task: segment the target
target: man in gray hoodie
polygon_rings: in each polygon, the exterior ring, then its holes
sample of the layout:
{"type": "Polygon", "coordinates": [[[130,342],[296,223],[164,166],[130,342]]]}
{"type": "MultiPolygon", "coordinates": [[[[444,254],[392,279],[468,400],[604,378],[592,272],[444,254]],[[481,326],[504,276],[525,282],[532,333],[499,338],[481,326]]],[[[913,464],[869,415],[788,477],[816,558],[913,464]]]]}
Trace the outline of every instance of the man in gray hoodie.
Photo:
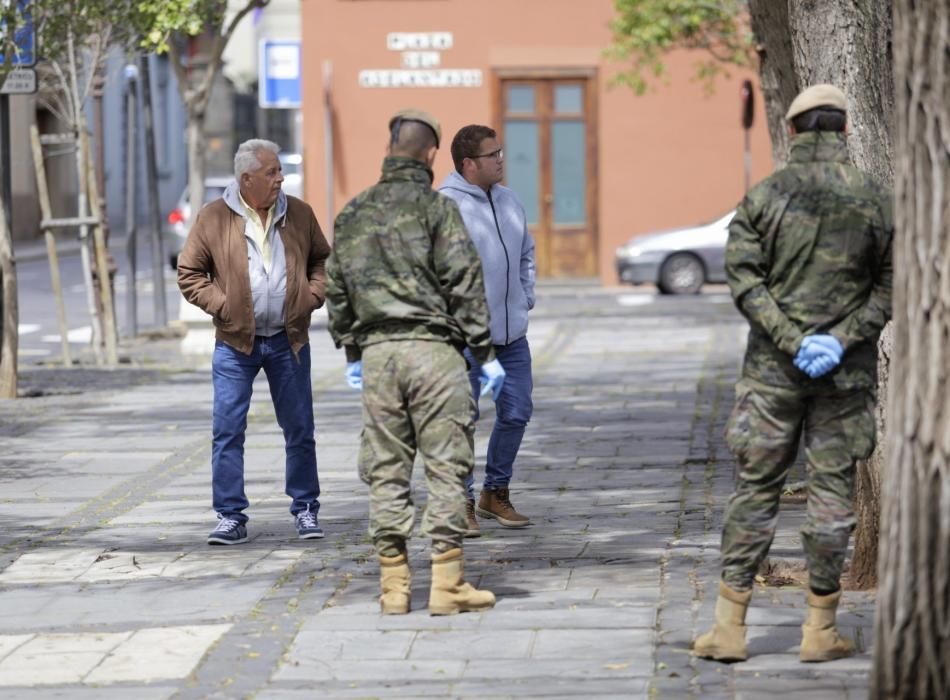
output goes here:
{"type": "MultiPolygon", "coordinates": [[[[481,257],[495,355],[505,370],[506,379],[496,403],[496,421],[488,445],[485,478],[477,507],[474,500],[472,475],[468,481],[468,537],[479,537],[480,529],[475,514],[495,520],[504,527],[518,528],[531,525],[530,519],[516,510],[510,500],[509,489],[514,463],[533,408],[531,399],[532,387],[531,355],[527,339],[528,313],[535,304],[535,244],[527,228],[524,207],[511,189],[502,186],[504,158],[494,130],[487,126],[468,125],[456,134],[451,145],[451,152],[456,170],[445,179],[439,191],[457,202],[467,229],[481,257]]],[[[476,407],[479,394],[479,367],[470,353],[465,352],[471,366],[470,376],[476,407]]]]}

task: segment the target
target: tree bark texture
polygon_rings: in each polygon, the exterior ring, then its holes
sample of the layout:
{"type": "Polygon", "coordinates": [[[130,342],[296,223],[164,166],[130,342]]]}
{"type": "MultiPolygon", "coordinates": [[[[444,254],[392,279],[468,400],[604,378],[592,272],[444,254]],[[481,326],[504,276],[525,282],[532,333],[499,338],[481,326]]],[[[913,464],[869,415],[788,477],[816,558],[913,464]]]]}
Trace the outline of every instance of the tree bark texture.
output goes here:
{"type": "Polygon", "coordinates": [[[751,28],[756,42],[756,50],[759,60],[760,82],[764,100],[767,123],[772,146],[773,160],[777,168],[786,162],[788,150],[788,135],[785,115],[788,106],[799,90],[800,81],[794,59],[790,30],[788,3],[774,0],[749,0],[751,28]]]}
{"type": "Polygon", "coordinates": [[[877,566],[879,546],[881,489],[886,453],[885,427],[886,423],[886,400],[889,383],[890,360],[893,348],[893,323],[888,323],[883,330],[878,345],[878,399],[875,410],[877,438],[874,452],[868,460],[859,461],[857,465],[855,504],[857,523],[855,534],[853,555],[848,573],[851,588],[863,591],[877,586],[877,566]]]}
{"type": "Polygon", "coordinates": [[[872,685],[872,698],[950,698],[950,401],[950,357],[947,350],[950,333],[950,29],[950,3],[946,0],[896,0],[894,4],[894,40],[896,103],[896,217],[894,308],[894,347],[888,408],[889,439],[884,494],[872,685]]]}
{"type": "Polygon", "coordinates": [[[18,390],[18,312],[17,281],[16,268],[14,262],[11,230],[5,214],[4,206],[0,206],[0,272],[2,272],[2,280],[3,316],[0,320],[3,330],[0,352],[0,399],[16,399],[18,390]]]}
{"type": "Polygon", "coordinates": [[[878,0],[859,2],[850,0],[749,0],[750,18],[760,60],[760,72],[774,157],[777,165],[785,162],[787,155],[787,126],[784,116],[789,104],[802,89],[815,83],[832,83],[842,89],[849,98],[849,145],[855,164],[886,185],[893,181],[892,148],[892,118],[894,102],[890,52],[892,26],[889,3],[878,0]]]}
{"type": "Polygon", "coordinates": [[[187,116],[189,187],[189,197],[192,215],[191,223],[193,223],[204,200],[204,181],[206,169],[206,157],[207,142],[205,130],[205,114],[203,110],[199,111],[187,109],[187,116]]]}

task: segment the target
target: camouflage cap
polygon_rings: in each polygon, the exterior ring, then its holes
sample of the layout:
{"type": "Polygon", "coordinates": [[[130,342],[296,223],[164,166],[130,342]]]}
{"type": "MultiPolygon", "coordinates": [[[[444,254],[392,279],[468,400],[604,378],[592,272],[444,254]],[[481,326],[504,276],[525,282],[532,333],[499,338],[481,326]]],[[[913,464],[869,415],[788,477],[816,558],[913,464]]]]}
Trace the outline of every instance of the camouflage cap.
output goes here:
{"type": "MultiPolygon", "coordinates": [[[[422,123],[428,126],[433,132],[436,138],[436,146],[439,147],[441,140],[441,127],[437,119],[429,113],[422,110],[414,109],[402,109],[391,117],[389,124],[389,128],[391,132],[396,131],[397,124],[406,121],[414,121],[422,123]]],[[[393,135],[398,137],[398,131],[393,135]]]]}
{"type": "Polygon", "coordinates": [[[791,104],[786,114],[786,120],[790,120],[807,111],[820,107],[836,109],[847,112],[847,98],[841,90],[831,84],[818,84],[809,87],[798,94],[791,104]]]}

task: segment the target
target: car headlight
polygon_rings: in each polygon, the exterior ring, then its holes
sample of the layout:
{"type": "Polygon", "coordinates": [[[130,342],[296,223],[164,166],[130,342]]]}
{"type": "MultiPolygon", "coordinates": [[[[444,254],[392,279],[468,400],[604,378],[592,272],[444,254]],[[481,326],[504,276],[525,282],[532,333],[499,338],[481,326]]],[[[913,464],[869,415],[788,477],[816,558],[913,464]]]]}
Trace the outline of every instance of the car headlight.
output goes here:
{"type": "Polygon", "coordinates": [[[642,250],[633,244],[626,244],[617,248],[616,253],[617,257],[628,259],[637,257],[641,255],[642,250]]]}

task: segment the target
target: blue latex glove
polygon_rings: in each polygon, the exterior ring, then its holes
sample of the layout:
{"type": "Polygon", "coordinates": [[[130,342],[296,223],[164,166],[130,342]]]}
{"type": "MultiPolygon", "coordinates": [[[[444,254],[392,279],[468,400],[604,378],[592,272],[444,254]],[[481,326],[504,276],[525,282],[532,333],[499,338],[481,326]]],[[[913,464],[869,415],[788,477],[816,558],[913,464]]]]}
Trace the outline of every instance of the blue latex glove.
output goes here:
{"type": "Polygon", "coordinates": [[[356,361],[354,362],[348,362],[345,370],[346,381],[349,387],[356,390],[362,390],[362,361],[356,361]]]}
{"type": "Polygon", "coordinates": [[[815,345],[823,348],[831,353],[839,363],[843,355],[843,348],[840,343],[833,335],[827,334],[818,334],[805,337],[802,342],[802,346],[810,348],[815,345]]]}
{"type": "Polygon", "coordinates": [[[806,373],[811,378],[821,377],[837,367],[843,354],[843,349],[839,341],[831,335],[825,334],[805,337],[793,362],[797,368],[806,373]]]}
{"type": "Polygon", "coordinates": [[[500,362],[496,359],[488,363],[480,366],[480,378],[481,390],[480,395],[484,396],[491,390],[493,400],[497,401],[501,391],[505,378],[506,374],[500,362]]]}

